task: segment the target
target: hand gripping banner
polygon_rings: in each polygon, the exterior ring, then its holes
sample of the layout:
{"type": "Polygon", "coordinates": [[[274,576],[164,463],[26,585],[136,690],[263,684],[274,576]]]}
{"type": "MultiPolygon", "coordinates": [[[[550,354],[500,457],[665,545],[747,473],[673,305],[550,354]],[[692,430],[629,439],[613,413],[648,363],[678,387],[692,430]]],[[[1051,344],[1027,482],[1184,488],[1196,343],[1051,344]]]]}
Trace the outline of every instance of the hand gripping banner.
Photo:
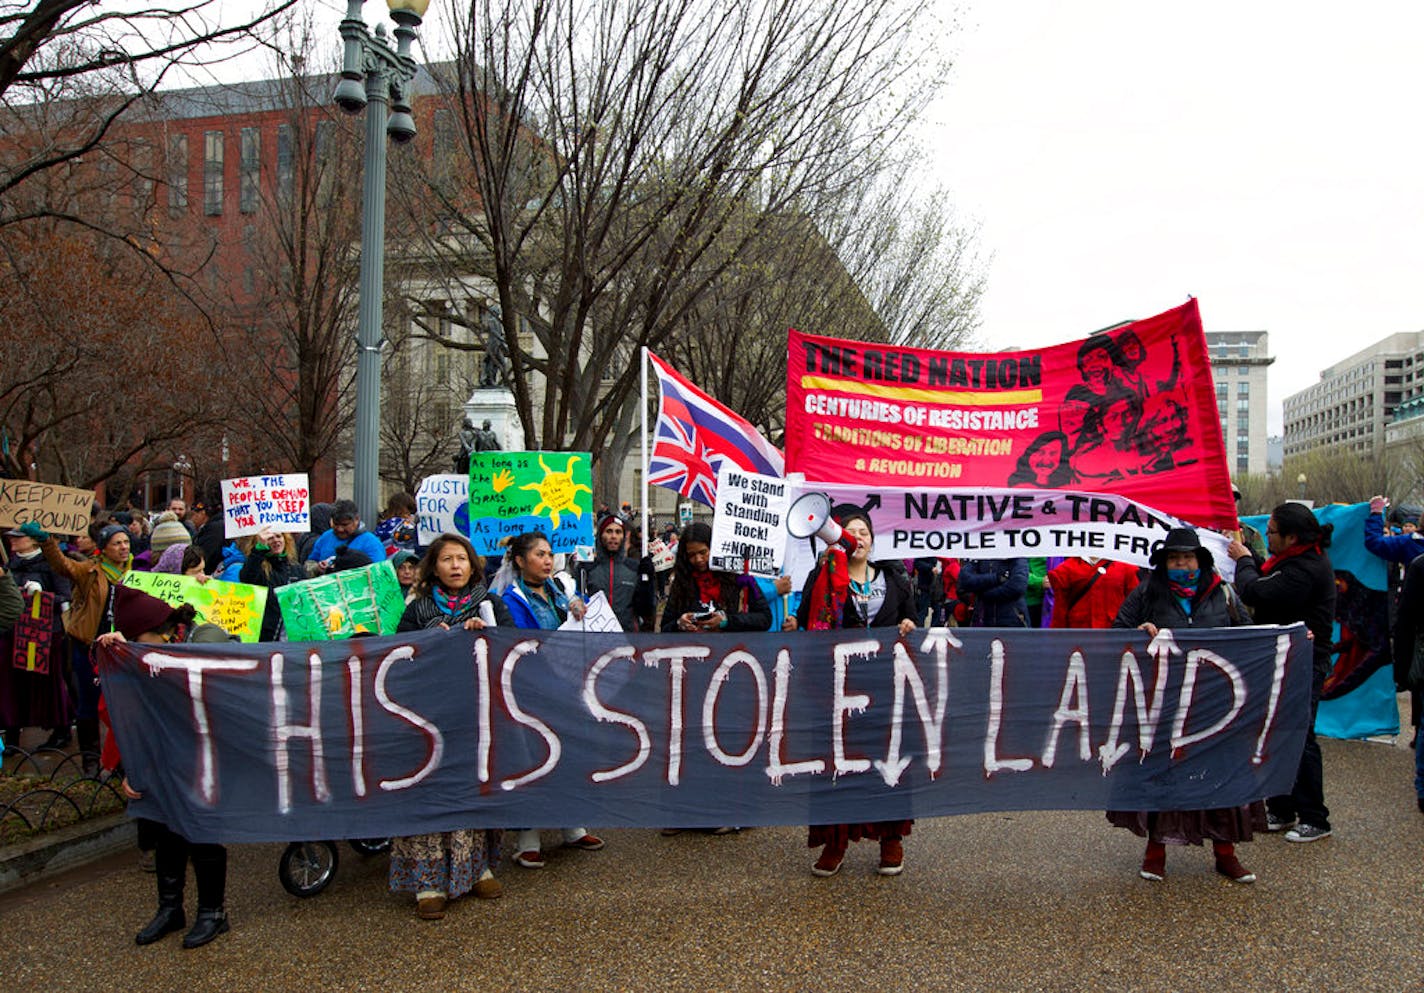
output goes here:
{"type": "Polygon", "coordinates": [[[943,352],[789,332],[785,467],[812,482],[854,482],[858,485],[953,488],[1019,486],[1119,494],[1197,524],[1226,530],[1237,526],[1208,356],[1195,300],[1171,311],[1060,346],[1002,353],[943,352]]]}
{"type": "Polygon", "coordinates": [[[1016,809],[1186,809],[1228,807],[1290,790],[1309,717],[1311,654],[1303,626],[1160,632],[1150,643],[1141,631],[934,629],[896,640],[893,630],[755,634],[737,638],[609,635],[489,629],[304,644],[119,646],[102,657],[104,689],[130,784],[143,793],[130,812],[162,822],[194,841],[246,842],[405,835],[462,828],[546,824],[641,827],[845,823],[1016,809]]]}

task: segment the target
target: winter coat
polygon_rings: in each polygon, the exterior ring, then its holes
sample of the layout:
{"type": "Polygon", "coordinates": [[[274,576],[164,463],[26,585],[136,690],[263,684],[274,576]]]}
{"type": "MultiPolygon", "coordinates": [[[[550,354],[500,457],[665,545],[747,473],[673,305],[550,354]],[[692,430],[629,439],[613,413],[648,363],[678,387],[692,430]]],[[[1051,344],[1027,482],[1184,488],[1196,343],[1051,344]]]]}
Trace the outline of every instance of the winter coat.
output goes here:
{"type": "MultiPolygon", "coordinates": [[[[770,629],[772,612],[760,590],[754,583],[744,584],[737,582],[738,602],[730,604],[719,602],[715,605],[726,613],[726,626],[723,631],[766,631],[770,629]]],[[[662,616],[660,630],[664,632],[678,632],[677,622],[683,613],[694,612],[700,608],[695,589],[690,592],[678,589],[670,591],[662,616]]]]}
{"type": "Polygon", "coordinates": [[[72,585],[71,608],[64,616],[64,626],[69,635],[88,645],[107,626],[103,627],[109,607],[110,583],[102,570],[98,559],[92,558],[81,562],[69,558],[60,551],[57,539],[52,536],[41,544],[43,556],[55,574],[69,580],[72,585]]]}
{"type": "Polygon", "coordinates": [[[1226,588],[1220,577],[1213,572],[1202,569],[1190,615],[1186,612],[1170,587],[1165,564],[1154,569],[1146,581],[1136,586],[1124,601],[1112,625],[1116,628],[1134,628],[1149,622],[1160,628],[1170,629],[1227,627],[1250,622],[1244,611],[1229,601],[1226,588]]]}
{"type": "Polygon", "coordinates": [[[205,562],[203,571],[210,576],[216,575],[223,563],[224,524],[222,515],[220,511],[216,516],[209,517],[208,521],[196,532],[193,543],[203,550],[205,562]]]}
{"type": "Polygon", "coordinates": [[[15,584],[12,576],[7,572],[0,572],[0,633],[8,632],[14,627],[24,610],[24,600],[15,584]]]}
{"type": "Polygon", "coordinates": [[[1312,548],[1306,552],[1280,560],[1272,572],[1263,575],[1252,556],[1244,556],[1237,560],[1234,585],[1242,600],[1252,611],[1257,624],[1290,624],[1302,620],[1313,635],[1313,660],[1317,681],[1322,680],[1331,668],[1331,650],[1336,594],[1334,570],[1326,553],[1312,548]]]}
{"type": "Polygon", "coordinates": [[[1139,585],[1139,569],[1126,563],[1105,559],[1092,563],[1081,557],[1068,558],[1050,571],[1047,577],[1053,600],[1051,628],[1111,628],[1127,596],[1139,585]]]}
{"type": "Polygon", "coordinates": [[[1028,613],[1026,600],[1029,572],[1027,557],[997,560],[962,559],[958,583],[958,591],[962,599],[967,594],[974,594],[974,604],[970,624],[976,627],[1028,627],[1028,613]]]}
{"type": "Polygon", "coordinates": [[[280,632],[282,620],[280,604],[275,593],[275,589],[306,578],[301,566],[283,554],[273,554],[268,550],[260,550],[255,546],[242,564],[237,581],[247,585],[268,587],[267,603],[261,628],[260,640],[264,642],[277,640],[280,632]]]}
{"type": "Polygon", "coordinates": [[[479,617],[479,605],[487,600],[493,609],[496,627],[524,627],[517,624],[505,600],[498,595],[490,592],[481,581],[475,588],[475,594],[462,610],[452,616],[443,612],[435,602],[433,595],[428,592],[413,598],[407,605],[398,624],[397,632],[401,633],[436,628],[443,624],[451,628],[462,626],[466,620],[479,617]]]}
{"type": "Polygon", "coordinates": [[[1416,646],[1418,637],[1424,633],[1424,555],[1416,558],[1408,567],[1399,593],[1393,639],[1394,676],[1397,687],[1402,691],[1412,688],[1424,689],[1424,653],[1416,646]]]}
{"type": "Polygon", "coordinates": [[[311,551],[310,560],[316,562],[326,562],[335,556],[339,547],[345,545],[350,551],[363,553],[374,564],[386,561],[385,546],[372,532],[363,529],[348,539],[338,538],[333,529],[327,529],[316,541],[311,551]]]}
{"type": "Polygon", "coordinates": [[[651,558],[647,557],[637,561],[624,554],[611,555],[601,545],[594,560],[575,564],[574,577],[578,588],[586,600],[597,592],[603,592],[624,631],[652,631],[656,601],[654,573],[651,558]]]}
{"type": "MultiPolygon", "coordinates": [[[[867,621],[861,619],[852,596],[847,596],[842,617],[842,627],[846,629],[888,627],[897,626],[901,620],[907,619],[919,622],[916,616],[916,596],[907,570],[897,560],[871,563],[885,577],[885,598],[879,610],[867,621]]],[[[797,613],[797,625],[804,630],[809,623],[813,590],[821,568],[819,560],[804,584],[797,613]]]]}
{"type": "Polygon", "coordinates": [[[1407,565],[1424,552],[1424,533],[1416,532],[1414,534],[1388,535],[1384,533],[1384,519],[1382,513],[1372,513],[1367,516],[1364,525],[1364,543],[1367,550],[1375,555],[1388,561],[1407,565]]]}

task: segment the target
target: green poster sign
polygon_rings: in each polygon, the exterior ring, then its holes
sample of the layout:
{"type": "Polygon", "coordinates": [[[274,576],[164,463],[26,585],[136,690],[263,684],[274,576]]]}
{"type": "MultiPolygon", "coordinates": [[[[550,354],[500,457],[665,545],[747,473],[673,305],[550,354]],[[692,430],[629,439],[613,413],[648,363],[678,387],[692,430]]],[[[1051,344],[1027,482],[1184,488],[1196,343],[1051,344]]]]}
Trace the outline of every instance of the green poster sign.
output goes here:
{"type": "Polygon", "coordinates": [[[275,590],[285,626],[287,641],[323,641],[347,639],[358,633],[393,634],[406,605],[393,567],[387,561],[371,565],[286,585],[275,590]]]}
{"type": "Polygon", "coordinates": [[[501,553],[500,539],[535,529],[547,535],[555,552],[567,552],[593,544],[593,507],[590,453],[516,452],[493,451],[470,454],[469,515],[469,535],[476,550],[483,555],[501,553]]]}
{"type": "Polygon", "coordinates": [[[175,606],[189,603],[195,608],[198,622],[216,624],[241,641],[250,643],[259,641],[262,622],[268,600],[266,587],[212,580],[203,583],[184,575],[132,571],[125,577],[124,584],[147,593],[175,606]]]}

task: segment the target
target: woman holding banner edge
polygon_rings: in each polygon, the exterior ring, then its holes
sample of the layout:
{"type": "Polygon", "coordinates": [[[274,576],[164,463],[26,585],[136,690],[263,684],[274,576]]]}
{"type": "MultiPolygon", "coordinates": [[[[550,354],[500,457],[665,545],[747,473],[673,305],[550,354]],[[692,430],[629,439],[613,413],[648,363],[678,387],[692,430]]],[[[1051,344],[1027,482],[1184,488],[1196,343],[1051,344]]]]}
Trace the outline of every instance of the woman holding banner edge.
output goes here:
{"type": "MultiPolygon", "coordinates": [[[[586,606],[576,595],[566,592],[554,578],[555,560],[549,540],[542,532],[529,531],[508,539],[506,558],[495,581],[506,601],[514,626],[525,629],[556,630],[570,617],[581,620],[586,606]]],[[[545,865],[539,828],[519,828],[514,862],[524,868],[539,869],[545,865]]],[[[605,842],[582,827],[562,828],[564,847],[585,851],[597,851],[605,846],[605,842]]]]}
{"type": "MultiPolygon", "coordinates": [[[[827,590],[838,584],[822,582],[822,572],[836,569],[834,549],[822,554],[806,580],[797,614],[784,623],[785,630],[806,629],[896,628],[901,638],[917,627],[915,593],[905,567],[896,561],[871,563],[874,535],[869,515],[859,507],[845,503],[832,509],[831,515],[856,545],[844,558],[848,580],[847,594],[838,613],[827,590]]],[[[877,874],[889,876],[901,874],[904,864],[903,839],[911,833],[913,821],[906,820],[851,824],[812,825],[808,831],[808,847],[823,848],[811,871],[818,877],[830,877],[838,873],[850,842],[864,839],[878,841],[881,850],[877,874]]]]}
{"type": "MultiPolygon", "coordinates": [[[[493,874],[500,847],[501,830],[469,828],[459,830],[393,838],[388,883],[391,893],[414,892],[420,919],[442,920],[448,901],[472,891],[478,899],[496,899],[502,895],[502,886],[493,874]]],[[[419,565],[412,596],[398,624],[397,633],[434,629],[479,630],[488,622],[511,627],[511,615],[500,597],[489,592],[483,581],[485,562],[465,537],[447,532],[431,543],[419,565]]]]}
{"type": "MultiPolygon", "coordinates": [[[[1169,530],[1161,548],[1151,553],[1152,573],[1127,596],[1114,621],[1113,628],[1138,628],[1154,639],[1160,629],[1228,627],[1251,621],[1231,600],[1222,579],[1216,574],[1211,553],[1202,545],[1195,530],[1186,527],[1169,530]]],[[[1238,807],[1182,811],[1108,811],[1109,822],[1148,839],[1139,875],[1144,879],[1160,883],[1165,877],[1166,845],[1200,845],[1209,840],[1213,847],[1216,871],[1236,883],[1253,884],[1257,877],[1242,865],[1235,852],[1235,842],[1251,841],[1254,831],[1266,830],[1265,804],[1260,800],[1238,807]]]]}

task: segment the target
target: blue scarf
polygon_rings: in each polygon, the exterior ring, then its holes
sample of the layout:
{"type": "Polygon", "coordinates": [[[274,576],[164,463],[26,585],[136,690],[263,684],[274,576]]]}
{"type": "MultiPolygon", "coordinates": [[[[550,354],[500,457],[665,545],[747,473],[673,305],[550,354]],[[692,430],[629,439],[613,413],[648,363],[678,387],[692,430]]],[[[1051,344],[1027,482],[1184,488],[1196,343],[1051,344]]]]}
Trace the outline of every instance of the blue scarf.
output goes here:
{"type": "Polygon", "coordinates": [[[1190,616],[1200,577],[1200,569],[1167,569],[1166,574],[1169,587],[1173,595],[1177,598],[1185,613],[1190,616]]]}

